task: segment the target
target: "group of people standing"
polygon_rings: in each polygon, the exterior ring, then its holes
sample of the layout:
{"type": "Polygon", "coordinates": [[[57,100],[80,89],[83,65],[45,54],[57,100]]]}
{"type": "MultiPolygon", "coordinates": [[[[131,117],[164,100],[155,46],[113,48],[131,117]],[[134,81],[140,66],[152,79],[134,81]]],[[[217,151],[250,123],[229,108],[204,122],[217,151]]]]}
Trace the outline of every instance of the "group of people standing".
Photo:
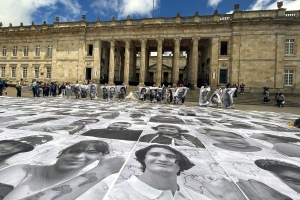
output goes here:
{"type": "Polygon", "coordinates": [[[189,88],[183,86],[182,84],[178,85],[178,87],[174,88],[172,88],[169,84],[166,88],[165,85],[157,87],[154,83],[152,87],[139,87],[139,100],[145,101],[147,98],[152,103],[161,102],[178,104],[179,103],[184,104],[186,94],[189,88]]]}
{"type": "MultiPolygon", "coordinates": [[[[207,101],[208,94],[211,90],[210,86],[207,84],[206,84],[200,88],[199,103],[199,105],[205,107],[209,106],[216,107],[222,107],[223,104],[225,108],[234,108],[233,100],[233,96],[237,93],[237,88],[236,84],[232,85],[231,83],[227,83],[224,89],[221,88],[219,84],[217,85],[216,89],[209,99],[209,101],[207,101]]],[[[243,87],[245,86],[242,82],[243,87]]],[[[244,93],[244,87],[243,90],[242,92],[244,93]]]]}

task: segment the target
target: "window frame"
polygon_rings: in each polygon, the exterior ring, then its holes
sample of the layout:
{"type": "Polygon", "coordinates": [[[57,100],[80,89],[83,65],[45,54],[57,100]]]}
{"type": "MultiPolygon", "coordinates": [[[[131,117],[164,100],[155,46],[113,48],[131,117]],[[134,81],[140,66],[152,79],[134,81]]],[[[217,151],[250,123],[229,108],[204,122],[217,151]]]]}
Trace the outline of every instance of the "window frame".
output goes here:
{"type": "Polygon", "coordinates": [[[24,46],[23,55],[24,57],[28,57],[28,54],[29,46],[24,46]]]}
{"type": "Polygon", "coordinates": [[[11,78],[16,78],[16,67],[14,66],[12,67],[11,68],[11,78]]]}
{"type": "Polygon", "coordinates": [[[51,79],[51,67],[46,67],[46,79],[51,79]]]}
{"type": "Polygon", "coordinates": [[[17,51],[18,53],[18,46],[13,46],[13,55],[11,56],[16,57],[18,56],[17,51]]]}
{"type": "Polygon", "coordinates": [[[41,49],[40,45],[36,45],[35,54],[36,57],[40,57],[40,49],[41,49]]]}
{"type": "Polygon", "coordinates": [[[7,56],[7,48],[8,47],[4,46],[2,48],[2,56],[5,57],[7,56]]]}
{"type": "Polygon", "coordinates": [[[5,78],[5,68],[7,67],[3,66],[1,68],[1,72],[0,76],[1,78],[5,78]]]}
{"type": "Polygon", "coordinates": [[[34,78],[37,79],[39,78],[39,67],[34,67],[34,78]]]}
{"type": "Polygon", "coordinates": [[[290,39],[286,39],[285,42],[285,55],[295,55],[295,39],[293,38],[288,38],[290,39]],[[292,43],[291,41],[292,39],[292,43]]]}
{"type": "Polygon", "coordinates": [[[22,78],[27,79],[28,75],[28,67],[26,66],[27,67],[22,67],[22,78]]]}
{"type": "Polygon", "coordinates": [[[48,45],[47,50],[47,55],[48,57],[52,57],[53,48],[52,45],[48,45]]]}
{"type": "Polygon", "coordinates": [[[295,77],[294,79],[295,70],[293,69],[284,69],[284,86],[292,86],[294,85],[294,81],[295,77]]]}

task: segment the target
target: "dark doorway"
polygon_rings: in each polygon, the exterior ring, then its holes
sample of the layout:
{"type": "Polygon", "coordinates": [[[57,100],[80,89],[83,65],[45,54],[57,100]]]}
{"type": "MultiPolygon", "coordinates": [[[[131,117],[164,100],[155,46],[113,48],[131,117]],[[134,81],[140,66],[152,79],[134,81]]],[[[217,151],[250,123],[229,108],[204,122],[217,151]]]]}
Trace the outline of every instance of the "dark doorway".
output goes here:
{"type": "Polygon", "coordinates": [[[221,84],[227,84],[228,69],[220,69],[220,73],[219,82],[221,84]]]}
{"type": "Polygon", "coordinates": [[[92,68],[86,68],[86,80],[91,80],[92,74],[92,68]]]}

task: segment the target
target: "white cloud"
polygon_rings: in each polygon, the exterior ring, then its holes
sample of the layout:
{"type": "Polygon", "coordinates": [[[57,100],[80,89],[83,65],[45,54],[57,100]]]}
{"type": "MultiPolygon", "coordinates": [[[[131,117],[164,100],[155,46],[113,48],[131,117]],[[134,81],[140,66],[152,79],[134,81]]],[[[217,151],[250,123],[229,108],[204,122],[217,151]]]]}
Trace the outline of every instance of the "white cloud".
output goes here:
{"type": "Polygon", "coordinates": [[[217,6],[222,0],[208,0],[208,5],[212,7],[216,8],[217,6]]]}
{"type": "Polygon", "coordinates": [[[54,12],[59,9],[63,9],[64,15],[59,17],[64,18],[67,20],[73,19],[73,18],[78,16],[81,12],[81,7],[78,2],[78,0],[7,0],[1,2],[0,11],[0,20],[3,24],[3,26],[9,26],[9,23],[12,23],[13,26],[19,26],[22,21],[24,25],[29,25],[33,21],[35,21],[34,15],[38,13],[39,18],[35,20],[39,22],[41,21],[41,15],[44,19],[42,20],[47,20],[47,16],[49,17],[54,12]],[[58,3],[62,4],[64,8],[59,8],[57,5],[58,3]],[[45,9],[44,13],[41,12],[41,8],[45,9]]]}
{"type": "MultiPolygon", "coordinates": [[[[256,0],[249,8],[248,10],[262,10],[273,9],[277,9],[277,1],[271,0],[256,0]]],[[[282,0],[283,2],[283,7],[281,8],[286,8],[288,10],[299,10],[300,8],[300,1],[298,0],[282,0]]]]}
{"type": "MultiPolygon", "coordinates": [[[[89,6],[94,9],[94,12],[104,16],[113,15],[118,19],[124,19],[129,15],[138,17],[145,16],[149,17],[152,16],[153,4],[153,0],[145,0],[141,1],[131,0],[96,0],[89,6]]],[[[160,0],[154,0],[154,9],[158,9],[160,0]]]]}

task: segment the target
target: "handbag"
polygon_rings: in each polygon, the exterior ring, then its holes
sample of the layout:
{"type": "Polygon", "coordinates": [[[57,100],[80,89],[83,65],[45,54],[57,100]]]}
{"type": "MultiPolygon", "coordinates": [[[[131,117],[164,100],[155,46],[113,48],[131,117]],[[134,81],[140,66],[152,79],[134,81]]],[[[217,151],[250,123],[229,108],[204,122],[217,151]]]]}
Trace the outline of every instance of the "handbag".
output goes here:
{"type": "Polygon", "coordinates": [[[285,101],[282,101],[282,104],[285,104],[285,101]]]}

